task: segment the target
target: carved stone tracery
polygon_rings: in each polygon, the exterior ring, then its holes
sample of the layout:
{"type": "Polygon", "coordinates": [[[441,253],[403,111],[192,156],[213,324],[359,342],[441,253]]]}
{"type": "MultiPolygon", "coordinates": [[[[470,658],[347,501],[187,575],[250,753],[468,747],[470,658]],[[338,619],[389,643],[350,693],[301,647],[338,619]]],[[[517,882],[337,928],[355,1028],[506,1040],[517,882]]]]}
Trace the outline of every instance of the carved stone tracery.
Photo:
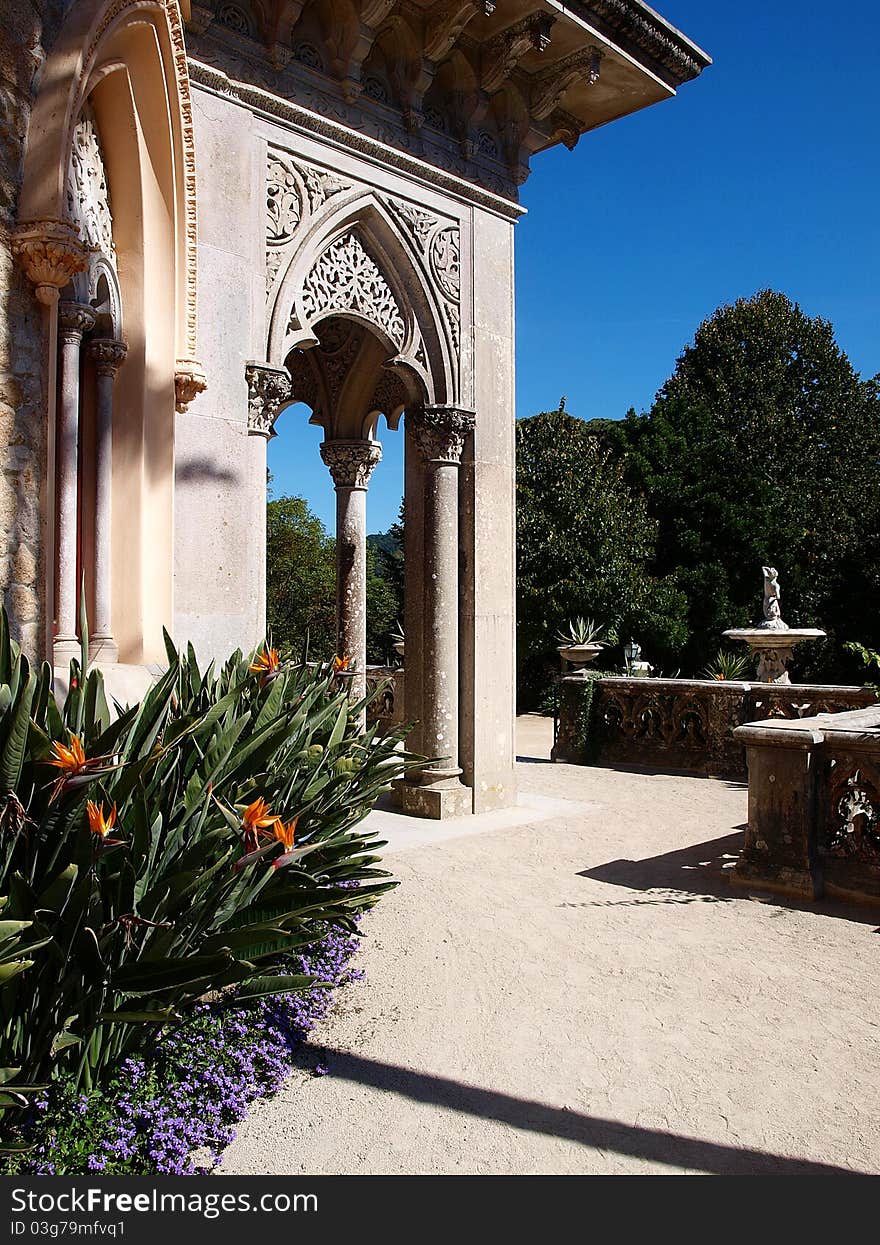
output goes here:
{"type": "Polygon", "coordinates": [[[406,325],[399,305],[387,281],[375,261],[368,253],[357,233],[350,232],[332,243],[319,258],[305,280],[302,298],[305,314],[313,322],[331,313],[356,313],[380,327],[398,348],[402,347],[406,333],[406,325]]]}
{"type": "Polygon", "coordinates": [[[115,266],[115,246],[113,238],[113,222],[105,164],[95,117],[91,107],[86,103],[74,128],[67,182],[67,205],[69,218],[77,228],[83,241],[90,251],[101,254],[115,266]]]}

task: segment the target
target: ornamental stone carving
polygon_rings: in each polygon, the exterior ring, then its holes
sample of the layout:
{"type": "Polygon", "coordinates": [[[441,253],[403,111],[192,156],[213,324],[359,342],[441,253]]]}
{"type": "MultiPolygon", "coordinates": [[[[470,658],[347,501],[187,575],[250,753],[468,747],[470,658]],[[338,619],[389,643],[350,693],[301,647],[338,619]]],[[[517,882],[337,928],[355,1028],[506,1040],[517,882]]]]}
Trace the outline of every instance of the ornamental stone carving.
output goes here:
{"type": "Polygon", "coordinates": [[[430,262],[432,274],[446,298],[457,304],[460,299],[460,253],[459,230],[453,227],[448,227],[439,231],[432,240],[430,251],[430,262]]]}
{"type": "Polygon", "coordinates": [[[69,343],[79,343],[84,335],[93,328],[97,318],[95,311],[90,306],[73,301],[61,301],[59,312],[59,331],[62,342],[69,343]]]}
{"type": "Polygon", "coordinates": [[[283,261],[285,250],[292,241],[304,218],[315,212],[332,196],[350,188],[349,183],[324,170],[314,168],[270,148],[267,166],[266,249],[267,295],[270,291],[283,261]]]}
{"type": "Polygon", "coordinates": [[[21,267],[34,286],[37,300],[46,305],[52,305],[57,301],[60,290],[66,287],[77,273],[83,272],[87,266],[87,255],[77,229],[68,222],[57,220],[36,220],[19,224],[12,237],[12,250],[21,267]]]}
{"type": "Polygon", "coordinates": [[[422,407],[408,415],[407,420],[418,448],[424,459],[429,462],[459,463],[465,442],[476,426],[474,412],[457,407],[439,405],[422,407]]]}
{"type": "Polygon", "coordinates": [[[113,224],[104,158],[93,112],[87,103],[83,109],[74,129],[67,183],[67,203],[68,215],[78,228],[82,238],[89,250],[102,254],[115,265],[115,248],[113,238],[113,224]]]}
{"type": "Polygon", "coordinates": [[[522,19],[497,35],[485,46],[482,87],[489,95],[497,92],[511,74],[523,57],[532,49],[543,52],[550,42],[550,32],[556,20],[555,16],[542,12],[535,12],[522,19]]]}
{"type": "Polygon", "coordinates": [[[348,440],[341,439],[322,442],[320,446],[321,457],[330,472],[336,488],[345,488],[366,490],[373,471],[381,460],[382,454],[381,445],[377,442],[365,440],[348,440]]]}
{"type": "Polygon", "coordinates": [[[328,314],[354,312],[380,327],[398,348],[402,346],[406,331],[403,315],[395,297],[384,276],[356,233],[352,232],[336,240],[321,256],[311,270],[304,284],[302,299],[306,317],[313,322],[328,314]]]}
{"type": "Polygon", "coordinates": [[[286,369],[280,369],[259,363],[247,363],[245,373],[248,389],[248,434],[270,438],[274,435],[274,424],[281,406],[290,401],[292,394],[292,380],[286,369]]]}
{"type": "Polygon", "coordinates": [[[96,366],[96,370],[99,375],[114,376],[126,356],[128,347],[125,342],[112,338],[96,338],[89,341],[88,352],[96,366]]]}
{"type": "Polygon", "coordinates": [[[184,413],[197,395],[206,390],[207,386],[207,380],[201,364],[192,359],[176,360],[175,371],[175,408],[178,413],[184,413]]]}

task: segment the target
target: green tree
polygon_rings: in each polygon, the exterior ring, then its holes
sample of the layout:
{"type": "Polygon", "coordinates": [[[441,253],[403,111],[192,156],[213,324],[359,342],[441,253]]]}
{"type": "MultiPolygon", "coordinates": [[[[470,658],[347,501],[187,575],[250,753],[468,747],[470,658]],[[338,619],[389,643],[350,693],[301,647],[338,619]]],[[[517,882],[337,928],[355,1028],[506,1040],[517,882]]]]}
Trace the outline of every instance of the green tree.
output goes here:
{"type": "Polygon", "coordinates": [[[296,657],[302,656],[307,634],[310,652],[317,659],[328,659],[336,652],[335,543],[301,497],[290,496],[270,500],[267,505],[267,620],[274,642],[290,649],[296,657]]]}
{"type": "Polygon", "coordinates": [[[590,615],[607,626],[615,626],[623,640],[635,635],[650,654],[682,645],[686,637],[681,623],[686,603],[670,582],[648,575],[646,568],[653,556],[656,525],[648,516],[644,499],[623,480],[623,464],[591,434],[585,422],[560,409],[518,421],[516,430],[517,478],[517,523],[518,693],[523,708],[538,702],[559,665],[555,634],[572,615],[590,615]]]}
{"type": "Polygon", "coordinates": [[[724,628],[752,623],[760,615],[761,565],[777,566],[784,588],[783,615],[790,624],[823,626],[831,634],[828,643],[799,649],[802,676],[852,677],[853,666],[840,647],[844,640],[880,641],[880,581],[877,470],[880,457],[880,407],[876,383],[863,383],[836,342],[830,322],[809,316],[780,292],[765,291],[719,309],[701,325],[647,415],[630,414],[620,426],[628,480],[645,494],[659,527],[654,573],[674,576],[687,595],[690,638],[683,658],[687,669],[699,669],[717,649],[724,628]]]}

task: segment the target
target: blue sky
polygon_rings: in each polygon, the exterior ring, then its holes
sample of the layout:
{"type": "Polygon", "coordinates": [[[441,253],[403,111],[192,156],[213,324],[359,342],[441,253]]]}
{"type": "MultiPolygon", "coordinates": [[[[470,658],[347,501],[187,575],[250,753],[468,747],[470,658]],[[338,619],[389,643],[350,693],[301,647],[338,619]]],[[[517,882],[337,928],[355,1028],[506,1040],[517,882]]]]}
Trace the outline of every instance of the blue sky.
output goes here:
{"type": "MultiPolygon", "coordinates": [[[[864,377],[880,371],[880,177],[877,164],[877,75],[874,51],[880,39],[880,13],[874,0],[854,0],[839,9],[808,0],[655,0],[658,10],[705,49],[715,62],[676,98],[584,136],[573,153],[559,147],[536,158],[521,198],[529,213],[517,226],[517,416],[555,407],[564,392],[569,410],[583,417],[621,417],[630,406],[645,410],[702,319],[719,305],[766,287],[783,290],[806,310],[832,320],[839,343],[864,377]]],[[[300,492],[332,530],[333,496],[329,477],[317,454],[321,429],[307,428],[301,414],[289,412],[269,450],[276,493],[300,492]]],[[[401,436],[383,432],[384,457],[368,494],[369,531],[385,530],[396,515],[402,488],[401,436]]]]}

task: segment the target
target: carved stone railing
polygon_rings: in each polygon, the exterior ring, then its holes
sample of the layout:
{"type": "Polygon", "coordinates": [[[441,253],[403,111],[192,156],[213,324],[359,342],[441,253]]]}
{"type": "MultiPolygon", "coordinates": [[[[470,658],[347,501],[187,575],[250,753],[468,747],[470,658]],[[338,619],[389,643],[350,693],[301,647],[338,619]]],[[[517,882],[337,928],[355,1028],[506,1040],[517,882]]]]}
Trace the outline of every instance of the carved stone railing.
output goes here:
{"type": "Polygon", "coordinates": [[[367,724],[379,720],[384,732],[404,723],[404,670],[400,668],[373,666],[367,666],[367,694],[379,693],[367,709],[367,724]]]}
{"type": "Polygon", "coordinates": [[[560,701],[552,759],[583,764],[647,766],[744,780],[747,771],[743,743],[733,735],[738,727],[761,719],[796,720],[817,714],[859,709],[878,701],[871,689],[827,685],[791,685],[703,680],[616,678],[584,679],[570,676],[560,680],[560,701]]]}
{"type": "Polygon", "coordinates": [[[736,730],[736,739],[748,751],[749,813],[744,849],[732,875],[736,883],[811,899],[826,895],[863,902],[880,903],[880,708],[874,707],[851,712],[822,714],[794,721],[751,722],[736,730]]]}

